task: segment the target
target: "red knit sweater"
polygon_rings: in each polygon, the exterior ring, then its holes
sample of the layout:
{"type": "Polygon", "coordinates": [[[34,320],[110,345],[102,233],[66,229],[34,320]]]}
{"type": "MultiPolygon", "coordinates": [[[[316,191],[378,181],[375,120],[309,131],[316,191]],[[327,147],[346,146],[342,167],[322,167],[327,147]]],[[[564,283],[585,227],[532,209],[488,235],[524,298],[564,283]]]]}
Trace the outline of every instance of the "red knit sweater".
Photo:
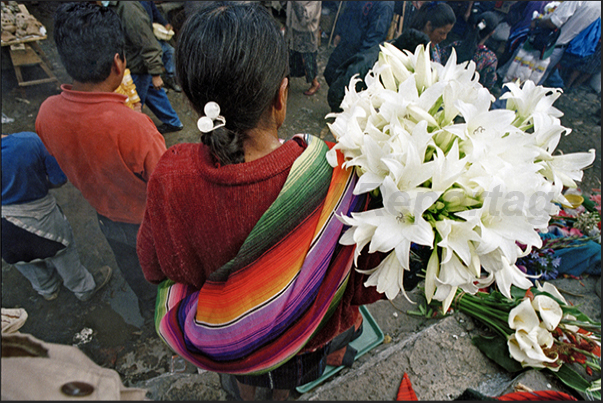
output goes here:
{"type": "MultiPolygon", "coordinates": [[[[137,242],[138,255],[145,277],[149,282],[157,284],[167,278],[200,288],[211,273],[233,258],[259,219],[277,197],[295,160],[303,151],[306,145],[302,140],[295,139],[286,142],[272,153],[252,162],[223,166],[215,164],[207,146],[199,144],[181,144],[170,147],[160,160],[148,183],[146,209],[137,242]]],[[[357,305],[373,302],[382,298],[382,294],[377,293],[374,287],[366,288],[361,284],[366,278],[353,270],[344,298],[331,322],[304,350],[310,350],[322,345],[353,325],[359,314],[357,305]]],[[[363,268],[375,267],[380,256],[370,255],[362,259],[363,268]]]]}

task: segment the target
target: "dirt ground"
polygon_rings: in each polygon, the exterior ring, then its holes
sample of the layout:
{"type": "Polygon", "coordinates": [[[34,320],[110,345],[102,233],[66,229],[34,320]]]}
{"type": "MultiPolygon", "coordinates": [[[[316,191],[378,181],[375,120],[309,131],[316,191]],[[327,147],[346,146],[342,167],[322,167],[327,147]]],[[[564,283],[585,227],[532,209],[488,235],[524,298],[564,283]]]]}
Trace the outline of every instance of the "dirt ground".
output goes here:
{"type": "MultiPolygon", "coordinates": [[[[110,249],[97,224],[94,211],[77,190],[70,183],[52,191],[72,226],[81,258],[85,266],[94,269],[106,264],[114,268],[114,277],[107,288],[89,302],[80,302],[64,288],[57,299],[48,303],[35,293],[28,282],[13,267],[2,261],[2,307],[24,307],[30,316],[22,330],[46,341],[65,344],[76,344],[96,362],[103,366],[117,369],[126,384],[149,378],[170,370],[172,355],[158,339],[151,324],[143,322],[135,307],[135,297],[119,273],[110,249]],[[132,361],[132,351],[146,350],[154,350],[155,362],[149,362],[145,368],[132,361]],[[81,342],[76,338],[86,328],[92,328],[95,334],[91,341],[81,342]]],[[[601,108],[600,95],[586,85],[566,91],[554,105],[565,113],[561,124],[574,130],[570,135],[562,139],[558,149],[566,153],[596,149],[596,160],[592,167],[585,170],[581,188],[587,195],[594,188],[600,189],[601,167],[601,108]]],[[[15,121],[2,125],[3,134],[35,130],[35,120],[39,106],[47,97],[60,93],[58,87],[52,84],[43,84],[26,88],[23,95],[19,90],[7,50],[2,48],[2,113],[15,121]]],[[[294,78],[291,82],[287,117],[280,134],[283,139],[290,139],[295,133],[307,132],[334,141],[326,125],[325,117],[330,111],[326,98],[328,88],[321,74],[318,79],[322,86],[316,95],[309,97],[302,94],[309,86],[303,78],[294,78]]],[[[71,82],[60,62],[52,41],[52,13],[57,2],[39,2],[35,5],[24,1],[30,12],[48,29],[48,39],[39,43],[51,62],[53,70],[61,83],[71,82]]],[[[183,131],[165,134],[167,147],[182,142],[198,142],[200,137],[195,123],[197,118],[182,94],[169,90],[168,96],[184,125],[183,131]]],[[[323,71],[331,50],[327,46],[328,39],[323,39],[318,57],[319,71],[323,71]]],[[[23,73],[32,77],[41,73],[33,68],[23,73]]],[[[146,113],[159,125],[157,118],[147,109],[146,113]]]]}

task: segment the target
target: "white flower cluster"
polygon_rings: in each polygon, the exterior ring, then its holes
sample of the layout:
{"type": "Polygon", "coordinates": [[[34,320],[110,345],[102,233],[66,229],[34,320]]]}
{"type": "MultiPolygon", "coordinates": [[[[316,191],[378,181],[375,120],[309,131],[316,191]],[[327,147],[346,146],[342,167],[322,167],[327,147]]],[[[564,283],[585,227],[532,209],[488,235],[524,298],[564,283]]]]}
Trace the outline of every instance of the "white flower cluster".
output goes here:
{"type": "MultiPolygon", "coordinates": [[[[550,349],[554,343],[554,338],[551,332],[557,328],[562,318],[563,314],[561,306],[552,298],[542,294],[537,296],[531,301],[528,297],[510,312],[508,322],[510,328],[516,331],[510,336],[507,342],[511,356],[525,367],[543,368],[547,367],[554,371],[559,371],[560,365],[556,365],[558,354],[550,349]],[[549,352],[548,356],[545,351],[549,352]]],[[[554,286],[545,282],[546,291],[560,299],[563,303],[567,304],[565,300],[554,286]]]]}
{"type": "Polygon", "coordinates": [[[343,153],[346,167],[355,167],[360,178],[354,193],[380,192],[384,207],[340,218],[350,228],[341,240],[343,244],[357,244],[356,258],[367,244],[369,253],[390,252],[378,267],[365,273],[370,274],[365,286],[375,285],[391,300],[403,289],[403,271],[408,270],[411,244],[424,245],[433,249],[427,268],[425,284],[426,298],[440,300],[447,311],[458,287],[472,294],[496,281],[502,293],[509,298],[511,284],[526,289],[532,284],[515,265],[516,259],[541,246],[541,239],[536,230],[546,230],[550,216],[558,211],[557,202],[566,202],[561,192],[564,186],[577,187],[574,181],[582,179],[582,169],[591,164],[595,158],[594,151],[564,155],[553,155],[562,135],[571,132],[560,124],[561,112],[552,106],[562,90],[535,86],[530,80],[521,87],[513,83],[506,84],[510,91],[500,97],[507,100],[507,109],[489,110],[494,97],[479,84],[474,62],[470,61],[457,65],[454,51],[445,66],[429,60],[429,47],[420,46],[413,52],[401,51],[389,43],[383,43],[378,61],[365,78],[366,90],[355,92],[358,76],[352,78],[341,105],[343,112],[326,115],[336,119],[329,126],[337,142],[326,158],[333,167],[337,164],[337,152],[343,153]],[[489,274],[481,277],[482,268],[489,274]]]}

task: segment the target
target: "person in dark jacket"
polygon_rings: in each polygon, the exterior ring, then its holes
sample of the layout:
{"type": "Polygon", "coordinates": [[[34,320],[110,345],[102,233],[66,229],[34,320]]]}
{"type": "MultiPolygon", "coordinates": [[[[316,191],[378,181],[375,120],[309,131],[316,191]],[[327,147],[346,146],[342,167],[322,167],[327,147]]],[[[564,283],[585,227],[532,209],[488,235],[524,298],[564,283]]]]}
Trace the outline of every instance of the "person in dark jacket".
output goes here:
{"type": "MultiPolygon", "coordinates": [[[[165,69],[165,77],[163,78],[164,84],[177,92],[181,92],[182,89],[177,82],[175,72],[174,56],[175,48],[167,41],[159,39],[158,40],[163,52],[162,59],[165,69]]],[[[152,23],[157,23],[165,27],[168,31],[172,30],[172,26],[162,15],[155,5],[154,1],[140,1],[140,2],[148,13],[152,23]]]]}
{"type": "Polygon", "coordinates": [[[126,56],[129,69],[143,106],[146,104],[162,123],[158,128],[159,132],[163,134],[183,130],[183,125],[171,104],[163,87],[164,83],[161,75],[164,69],[162,58],[162,49],[153,32],[151,19],[143,6],[139,2],[123,1],[100,1],[101,6],[109,7],[120,17],[126,36],[126,56]]]}
{"type": "Polygon", "coordinates": [[[332,84],[335,78],[337,68],[355,54],[366,50],[386,39],[394,15],[394,1],[349,1],[344,3],[343,8],[335,29],[335,37],[334,42],[336,46],[329,58],[323,74],[328,85],[332,84]]]}
{"type": "MultiPolygon", "coordinates": [[[[363,80],[366,75],[373,66],[377,62],[380,50],[380,44],[377,44],[363,52],[359,52],[344,62],[335,72],[335,78],[329,88],[327,99],[332,112],[341,112],[342,110],[340,106],[345,94],[345,89],[349,84],[352,77],[357,74],[363,80]]],[[[419,44],[426,45],[429,41],[428,35],[413,28],[406,30],[391,43],[399,49],[406,49],[413,52],[419,44]]],[[[356,85],[356,91],[360,91],[367,88],[364,81],[359,81],[356,85]]]]}
{"type": "Polygon", "coordinates": [[[444,64],[448,61],[453,49],[455,49],[458,64],[471,60],[475,62],[476,66],[476,71],[480,76],[479,81],[482,85],[492,91],[497,79],[496,71],[498,62],[496,54],[485,45],[486,41],[492,36],[499,22],[498,16],[494,12],[488,11],[479,15],[475,22],[471,22],[466,35],[462,40],[455,41],[446,46],[441,49],[441,63],[444,64]]]}

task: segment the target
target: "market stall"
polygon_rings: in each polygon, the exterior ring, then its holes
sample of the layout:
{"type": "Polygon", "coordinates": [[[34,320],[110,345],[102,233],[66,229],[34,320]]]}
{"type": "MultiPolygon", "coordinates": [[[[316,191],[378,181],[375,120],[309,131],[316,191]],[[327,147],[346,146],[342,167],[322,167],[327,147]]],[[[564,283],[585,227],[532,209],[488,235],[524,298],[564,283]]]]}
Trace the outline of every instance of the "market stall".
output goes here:
{"type": "Polygon", "coordinates": [[[2,28],[1,35],[1,43],[2,47],[8,46],[12,63],[23,98],[25,96],[23,87],[45,83],[54,82],[58,84],[58,80],[50,68],[51,65],[38,43],[39,41],[47,39],[46,29],[34,16],[30,14],[25,5],[13,1],[1,2],[1,24],[2,28]],[[23,77],[22,67],[27,66],[36,66],[40,67],[46,75],[46,77],[27,80],[23,77]]]}

